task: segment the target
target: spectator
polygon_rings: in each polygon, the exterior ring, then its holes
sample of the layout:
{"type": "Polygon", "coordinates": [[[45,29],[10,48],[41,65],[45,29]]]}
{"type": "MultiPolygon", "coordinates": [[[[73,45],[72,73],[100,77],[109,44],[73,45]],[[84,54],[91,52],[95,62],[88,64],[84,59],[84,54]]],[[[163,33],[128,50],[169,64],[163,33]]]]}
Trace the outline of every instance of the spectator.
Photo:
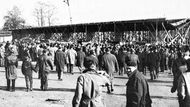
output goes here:
{"type": "Polygon", "coordinates": [[[190,107],[190,73],[188,69],[187,71],[187,66],[185,62],[182,62],[182,64],[179,69],[180,69],[181,73],[182,72],[178,79],[177,94],[178,95],[179,107],[190,107]]]}
{"type": "Polygon", "coordinates": [[[44,48],[43,53],[38,59],[36,66],[40,67],[39,68],[39,73],[41,81],[41,87],[40,85],[41,90],[42,90],[46,91],[48,87],[48,75],[51,69],[52,71],[53,69],[53,65],[50,59],[51,58],[48,58],[47,54],[47,50],[45,49],[44,48]]]}
{"type": "Polygon", "coordinates": [[[26,87],[27,91],[26,89],[27,93],[30,89],[31,92],[33,89],[33,71],[37,72],[33,66],[29,57],[28,56],[24,58],[26,59],[23,61],[21,70],[24,76],[25,76],[26,87]]]}
{"type": "Polygon", "coordinates": [[[13,53],[15,53],[13,47],[9,47],[10,55],[8,55],[5,59],[5,70],[7,82],[7,90],[9,91],[15,91],[15,81],[17,78],[17,71],[16,70],[18,69],[16,69],[18,66],[18,61],[17,56],[13,53]],[[12,90],[10,88],[10,84],[12,81],[12,90]]]}
{"type": "Polygon", "coordinates": [[[126,70],[128,77],[129,75],[129,79],[126,85],[127,85],[126,95],[127,101],[126,107],[151,107],[151,103],[152,103],[149,93],[149,86],[147,81],[143,75],[137,70],[137,66],[136,62],[130,61],[126,64],[128,65],[127,68],[127,72],[126,70]]]}
{"type": "Polygon", "coordinates": [[[86,55],[85,54],[82,50],[82,48],[79,48],[78,53],[77,51],[77,56],[76,61],[77,59],[76,67],[77,65],[81,74],[82,72],[84,69],[83,70],[84,66],[84,59],[86,55]]]}
{"type": "Polygon", "coordinates": [[[87,64],[87,68],[84,72],[84,74],[80,75],[77,80],[77,83],[74,97],[73,98],[72,103],[73,107],[106,107],[103,101],[103,99],[101,93],[101,86],[106,85],[104,84],[109,84],[109,79],[105,76],[109,76],[104,72],[96,71],[96,66],[92,60],[88,60],[87,64]],[[100,73],[102,74],[99,74],[100,73]]]}
{"type": "Polygon", "coordinates": [[[125,62],[127,55],[127,53],[126,53],[124,48],[121,48],[118,53],[117,58],[119,66],[119,75],[123,75],[124,73],[124,68],[126,65],[126,60],[125,62]]]}
{"type": "Polygon", "coordinates": [[[172,93],[176,91],[178,84],[178,82],[177,82],[180,75],[181,75],[182,71],[179,69],[181,65],[182,66],[184,61],[185,62],[187,61],[182,57],[182,53],[180,52],[178,52],[177,55],[178,58],[174,60],[173,67],[172,66],[172,71],[174,76],[173,85],[171,89],[171,91],[172,93]]]}
{"type": "Polygon", "coordinates": [[[114,91],[113,82],[114,76],[114,72],[118,72],[119,70],[119,68],[117,60],[115,56],[116,55],[111,54],[110,51],[111,51],[109,47],[107,48],[106,49],[106,53],[103,55],[102,60],[102,64],[101,62],[102,66],[102,69],[106,71],[110,77],[111,85],[109,86],[107,86],[107,92],[110,93],[114,91]]]}
{"type": "Polygon", "coordinates": [[[95,55],[95,54],[94,50],[90,50],[89,53],[89,55],[84,58],[84,65],[87,69],[87,63],[89,60],[93,61],[93,62],[96,66],[97,70],[98,68],[98,59],[95,55]]]}
{"type": "Polygon", "coordinates": [[[72,73],[70,74],[75,74],[73,72],[73,68],[76,60],[77,52],[72,48],[74,48],[72,44],[68,50],[67,50],[66,54],[67,68],[67,72],[72,73]]]}
{"type": "Polygon", "coordinates": [[[64,53],[61,47],[59,47],[55,54],[54,63],[56,67],[56,70],[58,74],[58,80],[62,80],[61,77],[61,73],[65,72],[64,71],[64,68],[66,64],[66,58],[65,51],[64,53]]]}

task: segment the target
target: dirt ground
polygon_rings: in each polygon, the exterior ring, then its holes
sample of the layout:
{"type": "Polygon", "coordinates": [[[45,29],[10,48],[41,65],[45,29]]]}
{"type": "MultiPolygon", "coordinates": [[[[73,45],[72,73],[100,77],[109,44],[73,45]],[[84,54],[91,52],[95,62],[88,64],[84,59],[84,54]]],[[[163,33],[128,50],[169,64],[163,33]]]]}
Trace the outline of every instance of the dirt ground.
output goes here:
{"type": "MultiPolygon", "coordinates": [[[[73,75],[65,73],[64,73],[62,77],[63,79],[62,81],[58,81],[57,77],[57,73],[54,71],[50,73],[49,78],[49,87],[48,91],[40,91],[40,81],[37,77],[37,73],[34,73],[33,78],[33,86],[34,90],[31,92],[26,92],[25,85],[25,80],[23,75],[22,74],[19,65],[18,72],[18,77],[16,81],[16,91],[14,92],[5,91],[6,87],[5,71],[3,67],[0,67],[0,103],[0,107],[69,107],[73,106],[71,104],[74,93],[75,90],[77,77],[80,75],[77,68],[76,67],[74,68],[75,74],[73,75]],[[45,101],[49,99],[51,100],[55,100],[53,101],[45,101]]],[[[172,79],[173,77],[166,72],[165,73],[161,73],[159,79],[154,81],[149,81],[150,77],[148,73],[146,77],[147,78],[149,82],[150,94],[153,102],[152,107],[178,107],[177,94],[175,93],[170,93],[170,91],[172,84],[172,79]]],[[[125,107],[126,103],[126,98],[125,96],[126,92],[126,88],[125,84],[126,84],[128,79],[127,75],[121,76],[115,75],[114,83],[115,89],[113,94],[107,94],[106,92],[106,88],[103,88],[103,96],[105,100],[107,107],[125,107]]],[[[21,62],[18,64],[21,65],[21,62]]]]}

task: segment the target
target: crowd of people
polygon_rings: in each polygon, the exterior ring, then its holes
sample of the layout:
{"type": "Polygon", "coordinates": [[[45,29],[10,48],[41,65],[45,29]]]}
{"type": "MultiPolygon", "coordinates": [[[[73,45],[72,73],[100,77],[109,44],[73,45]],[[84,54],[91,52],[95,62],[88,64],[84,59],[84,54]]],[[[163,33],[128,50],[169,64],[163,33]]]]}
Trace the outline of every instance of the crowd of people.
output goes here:
{"type": "Polygon", "coordinates": [[[1,44],[0,47],[0,65],[5,66],[7,83],[7,90],[11,91],[15,91],[15,81],[17,77],[16,69],[18,66],[18,60],[23,61],[22,66],[22,72],[25,77],[26,83],[26,87],[27,91],[32,91],[32,84],[33,86],[32,75],[33,71],[37,72],[40,80],[41,80],[41,85],[40,89],[45,91],[48,90],[48,77],[49,73],[55,65],[58,76],[58,80],[62,80],[62,75],[65,70],[69,73],[73,75],[75,72],[73,68],[75,66],[77,66],[81,74],[77,80],[77,84],[75,94],[73,100],[73,107],[103,107],[105,106],[101,100],[101,86],[104,85],[107,87],[107,93],[113,93],[114,91],[113,78],[114,80],[114,74],[117,73],[122,76],[125,74],[127,74],[129,78],[127,85],[126,95],[127,97],[127,107],[151,107],[152,102],[150,96],[148,83],[144,76],[147,75],[147,71],[151,72],[150,73],[150,79],[153,80],[159,78],[159,73],[168,70],[170,74],[173,74],[174,78],[173,82],[173,86],[171,89],[172,94],[177,90],[180,107],[189,107],[190,103],[189,101],[190,95],[189,75],[190,63],[190,55],[188,46],[163,45],[159,45],[153,44],[149,45],[127,44],[123,45],[115,44],[103,44],[89,43],[85,45],[81,43],[75,44],[49,43],[37,43],[16,42],[7,42],[5,45],[1,44]],[[30,62],[35,61],[37,62],[35,66],[30,62]],[[9,87],[12,82],[12,88],[9,87]]]}

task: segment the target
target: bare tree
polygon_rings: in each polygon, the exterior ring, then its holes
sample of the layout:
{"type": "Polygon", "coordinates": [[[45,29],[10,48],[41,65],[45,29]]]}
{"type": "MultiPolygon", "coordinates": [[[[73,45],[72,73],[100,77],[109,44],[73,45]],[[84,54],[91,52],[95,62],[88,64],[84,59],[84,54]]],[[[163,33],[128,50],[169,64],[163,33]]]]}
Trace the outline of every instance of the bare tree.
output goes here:
{"type": "Polygon", "coordinates": [[[34,11],[34,15],[36,18],[38,25],[39,26],[44,26],[45,24],[45,19],[44,21],[45,17],[45,4],[41,2],[38,2],[38,6],[36,7],[34,11]]]}
{"type": "Polygon", "coordinates": [[[48,5],[49,8],[47,10],[46,15],[48,23],[49,26],[53,25],[53,20],[54,18],[53,17],[55,13],[54,14],[55,10],[55,6],[51,5],[48,5]]]}
{"type": "Polygon", "coordinates": [[[53,17],[55,14],[55,6],[47,3],[42,2],[38,2],[38,6],[34,9],[34,15],[36,18],[38,25],[39,26],[45,26],[46,24],[50,26],[53,25],[53,18],[55,17],[53,17]]]}
{"type": "Polygon", "coordinates": [[[19,28],[23,28],[25,23],[25,21],[22,17],[21,19],[21,12],[17,6],[14,6],[12,10],[8,11],[7,15],[5,16],[4,17],[5,22],[3,28],[5,30],[14,29],[19,28]]]}
{"type": "Polygon", "coordinates": [[[34,14],[36,18],[36,20],[38,24],[38,26],[41,26],[40,21],[40,14],[38,9],[36,8],[35,7],[34,14]]]}

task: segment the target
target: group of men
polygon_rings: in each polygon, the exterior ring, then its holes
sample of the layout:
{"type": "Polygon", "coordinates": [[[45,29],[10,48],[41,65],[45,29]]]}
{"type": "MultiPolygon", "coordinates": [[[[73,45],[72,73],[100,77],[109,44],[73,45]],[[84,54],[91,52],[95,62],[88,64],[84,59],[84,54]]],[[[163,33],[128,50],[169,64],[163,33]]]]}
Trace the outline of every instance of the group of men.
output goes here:
{"type": "MultiPolygon", "coordinates": [[[[114,90],[113,83],[114,75],[117,71],[121,76],[125,73],[128,75],[129,79],[127,83],[127,88],[126,92],[127,100],[127,107],[150,107],[152,102],[150,96],[148,83],[143,75],[144,73],[146,76],[147,67],[150,72],[151,81],[158,78],[160,70],[162,72],[167,69],[171,70],[174,76],[174,83],[171,92],[178,91],[179,101],[183,106],[187,98],[184,95],[184,90],[186,90],[188,78],[188,75],[181,76],[186,73],[182,73],[188,71],[190,67],[189,59],[189,55],[187,51],[185,54],[185,58],[181,50],[176,50],[172,48],[161,47],[157,46],[146,46],[126,45],[120,46],[89,44],[84,46],[80,45],[75,45],[71,44],[69,45],[55,44],[57,45],[42,44],[34,45],[34,43],[30,44],[17,44],[18,46],[14,44],[7,43],[5,47],[5,64],[7,83],[7,90],[11,90],[10,85],[12,81],[12,91],[16,90],[15,89],[15,81],[17,77],[16,72],[16,68],[18,65],[18,60],[17,56],[23,61],[22,66],[22,72],[25,76],[26,84],[27,91],[32,91],[32,71],[38,72],[41,80],[41,90],[48,90],[48,73],[52,70],[54,65],[56,66],[56,70],[58,74],[58,80],[62,80],[62,74],[65,70],[65,67],[67,67],[67,72],[74,74],[73,67],[76,65],[82,75],[78,77],[76,90],[75,95],[73,99],[73,106],[77,107],[79,106],[83,107],[91,105],[95,105],[91,107],[93,107],[97,104],[97,100],[101,101],[101,90],[100,86],[105,85],[107,88],[107,93],[112,93],[114,90]],[[31,61],[36,61],[37,63],[35,67],[32,66],[31,61]]],[[[98,103],[101,104],[97,107],[105,106],[102,101],[98,103]]]]}

